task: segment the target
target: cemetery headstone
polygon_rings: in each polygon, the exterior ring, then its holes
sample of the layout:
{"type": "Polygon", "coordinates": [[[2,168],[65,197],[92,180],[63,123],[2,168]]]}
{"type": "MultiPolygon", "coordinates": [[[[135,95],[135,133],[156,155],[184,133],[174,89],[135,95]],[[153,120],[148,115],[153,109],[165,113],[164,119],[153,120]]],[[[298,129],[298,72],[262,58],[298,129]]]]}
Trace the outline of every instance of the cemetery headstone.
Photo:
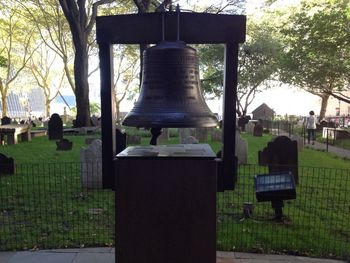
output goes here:
{"type": "Polygon", "coordinates": [[[298,150],[297,141],[293,141],[286,136],[278,136],[267,145],[263,150],[258,152],[259,165],[267,165],[269,169],[269,174],[274,173],[290,171],[293,175],[295,182],[298,183],[298,150]]]}
{"type": "Polygon", "coordinates": [[[126,137],[127,143],[127,145],[136,144],[136,145],[141,144],[141,136],[135,135],[127,135],[126,137]]]}
{"type": "Polygon", "coordinates": [[[188,142],[187,137],[193,136],[191,137],[196,137],[195,130],[194,128],[181,128],[179,129],[179,133],[180,143],[184,145],[187,140],[188,142]]]}
{"type": "Polygon", "coordinates": [[[212,131],[211,136],[211,140],[214,141],[221,142],[222,140],[222,131],[217,129],[216,129],[212,131]]]}
{"type": "Polygon", "coordinates": [[[67,139],[61,139],[61,140],[56,142],[56,146],[57,146],[56,150],[59,151],[65,151],[72,150],[72,148],[73,142],[72,142],[67,139]]]}
{"type": "Polygon", "coordinates": [[[248,160],[248,144],[246,139],[241,138],[239,131],[236,131],[235,146],[236,146],[235,151],[236,156],[238,160],[238,164],[247,164],[248,160]]]}
{"type": "Polygon", "coordinates": [[[253,130],[253,136],[258,137],[262,137],[263,133],[263,128],[262,124],[258,123],[256,123],[253,130]]]}
{"type": "Polygon", "coordinates": [[[91,144],[93,140],[99,139],[95,137],[85,137],[85,144],[91,144]]]}
{"type": "Polygon", "coordinates": [[[254,133],[254,129],[256,121],[249,121],[245,127],[246,132],[252,134],[254,133]]]}
{"type": "Polygon", "coordinates": [[[239,117],[238,121],[238,125],[241,131],[244,132],[246,131],[246,124],[248,124],[249,120],[250,119],[246,116],[241,116],[243,117],[239,117]]]}
{"type": "Polygon", "coordinates": [[[100,121],[98,117],[97,116],[93,116],[89,119],[91,119],[91,124],[94,126],[100,126],[100,121]]]}
{"type": "Polygon", "coordinates": [[[170,137],[170,132],[168,128],[164,128],[161,130],[161,134],[158,136],[157,141],[158,144],[166,144],[168,141],[170,137]]]}
{"type": "Polygon", "coordinates": [[[13,158],[10,158],[5,155],[0,153],[0,175],[5,174],[14,174],[15,172],[15,167],[13,158]]]}
{"type": "Polygon", "coordinates": [[[96,139],[87,147],[83,147],[80,152],[81,170],[81,183],[83,188],[94,189],[102,189],[102,140],[96,139]]]}
{"type": "Polygon", "coordinates": [[[292,141],[296,141],[297,143],[297,147],[299,152],[303,150],[304,146],[304,138],[298,135],[293,134],[292,136],[291,134],[291,139],[292,141]]]}
{"type": "Polygon", "coordinates": [[[205,128],[196,128],[196,137],[200,143],[207,143],[208,141],[208,129],[204,127],[205,128]]]}
{"type": "Polygon", "coordinates": [[[54,113],[55,114],[52,114],[48,123],[48,134],[49,140],[59,140],[63,139],[63,124],[62,120],[58,114],[54,113]]]}
{"type": "Polygon", "coordinates": [[[1,117],[1,125],[6,125],[11,124],[11,118],[10,118],[6,116],[5,115],[2,119],[1,117]]]}
{"type": "Polygon", "coordinates": [[[195,137],[191,136],[186,136],[188,137],[183,138],[181,142],[181,144],[198,144],[199,142],[195,137]]]}

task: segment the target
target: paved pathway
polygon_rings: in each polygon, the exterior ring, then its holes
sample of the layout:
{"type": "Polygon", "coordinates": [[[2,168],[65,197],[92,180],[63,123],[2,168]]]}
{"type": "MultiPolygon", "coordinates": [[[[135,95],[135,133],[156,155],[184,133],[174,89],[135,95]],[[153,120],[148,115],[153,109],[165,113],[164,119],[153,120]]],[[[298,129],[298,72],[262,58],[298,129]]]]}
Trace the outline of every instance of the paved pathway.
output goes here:
{"type": "Polygon", "coordinates": [[[324,150],[334,154],[340,157],[346,158],[350,160],[350,151],[342,148],[337,147],[330,145],[328,145],[328,151],[327,149],[327,145],[324,143],[315,142],[315,144],[314,145],[310,144],[306,144],[306,147],[308,147],[320,150],[324,150]]]}
{"type": "MultiPolygon", "coordinates": [[[[115,258],[113,248],[102,247],[100,248],[67,249],[58,249],[34,251],[6,252],[0,252],[0,262],[3,263],[114,263],[115,258]]],[[[217,263],[317,263],[345,263],[342,261],[327,259],[311,258],[294,256],[258,254],[234,252],[217,252],[217,263]]]]}

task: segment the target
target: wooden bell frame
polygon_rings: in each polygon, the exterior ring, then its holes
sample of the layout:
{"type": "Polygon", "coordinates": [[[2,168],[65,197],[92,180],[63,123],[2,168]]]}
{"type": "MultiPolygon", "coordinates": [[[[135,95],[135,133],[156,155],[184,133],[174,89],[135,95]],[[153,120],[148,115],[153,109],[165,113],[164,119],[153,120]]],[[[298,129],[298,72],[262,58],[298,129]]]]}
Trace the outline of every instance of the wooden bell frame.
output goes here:
{"type": "Polygon", "coordinates": [[[239,44],[245,42],[246,28],[246,17],[242,15],[212,14],[204,13],[180,13],[181,18],[178,31],[178,14],[174,11],[164,13],[156,13],[134,14],[107,16],[99,16],[96,20],[96,27],[97,41],[99,48],[101,91],[102,141],[102,158],[103,188],[114,188],[114,180],[115,174],[113,161],[116,155],[115,130],[115,109],[113,81],[113,44],[152,44],[159,43],[162,39],[162,16],[165,16],[165,40],[174,41],[178,38],[177,31],[181,32],[181,40],[188,44],[225,44],[224,64],[225,62],[224,79],[222,134],[222,154],[217,176],[218,191],[233,189],[236,177],[235,144],[236,121],[237,76],[239,44]]]}

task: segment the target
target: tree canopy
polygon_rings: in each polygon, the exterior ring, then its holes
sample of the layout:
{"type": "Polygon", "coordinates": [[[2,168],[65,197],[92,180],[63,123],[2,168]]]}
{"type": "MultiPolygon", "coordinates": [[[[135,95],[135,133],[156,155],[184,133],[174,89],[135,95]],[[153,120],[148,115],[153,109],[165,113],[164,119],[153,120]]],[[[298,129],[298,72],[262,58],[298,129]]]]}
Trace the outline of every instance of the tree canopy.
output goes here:
{"type": "Polygon", "coordinates": [[[350,70],[350,4],[348,0],[303,0],[298,6],[270,14],[270,17],[274,17],[277,30],[284,48],[280,58],[280,68],[279,75],[281,81],[300,87],[322,98],[322,105],[319,117],[323,118],[325,114],[328,97],[332,96],[350,103],[350,101],[343,92],[349,90],[350,70]]]}

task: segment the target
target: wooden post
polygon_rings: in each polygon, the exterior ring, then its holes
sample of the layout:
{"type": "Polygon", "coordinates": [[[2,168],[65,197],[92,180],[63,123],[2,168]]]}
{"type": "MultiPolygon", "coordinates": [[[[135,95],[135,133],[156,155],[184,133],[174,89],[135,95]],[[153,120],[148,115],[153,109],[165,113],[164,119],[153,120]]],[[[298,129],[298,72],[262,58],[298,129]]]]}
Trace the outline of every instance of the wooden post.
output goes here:
{"type": "Polygon", "coordinates": [[[99,46],[100,71],[101,91],[101,116],[102,138],[102,176],[103,188],[114,188],[114,169],[113,160],[116,154],[115,131],[116,127],[115,126],[115,93],[113,83],[113,54],[112,45],[104,43],[100,43],[99,46]]]}
{"type": "Polygon", "coordinates": [[[237,78],[238,56],[238,43],[227,43],[225,46],[225,65],[224,80],[223,111],[223,119],[222,123],[223,137],[222,157],[223,187],[224,190],[234,189],[234,184],[236,179],[237,163],[235,156],[236,113],[237,85],[237,78]]]}

